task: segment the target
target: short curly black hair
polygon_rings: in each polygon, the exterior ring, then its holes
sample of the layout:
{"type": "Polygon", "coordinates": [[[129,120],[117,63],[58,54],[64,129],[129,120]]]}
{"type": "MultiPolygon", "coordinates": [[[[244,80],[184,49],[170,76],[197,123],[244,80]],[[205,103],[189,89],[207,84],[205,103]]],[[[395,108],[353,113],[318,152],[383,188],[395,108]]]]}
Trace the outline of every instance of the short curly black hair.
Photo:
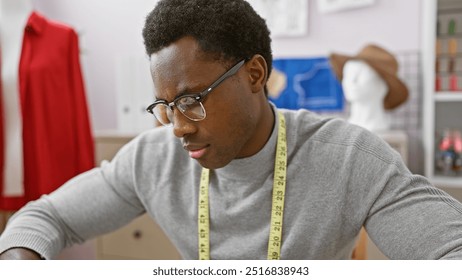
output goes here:
{"type": "Polygon", "coordinates": [[[160,0],[154,9],[148,14],[142,33],[147,54],[150,55],[158,51],[185,36],[191,36],[197,40],[202,51],[211,55],[215,59],[225,62],[236,62],[242,59],[248,59],[257,54],[263,56],[266,61],[268,69],[268,78],[272,67],[272,56],[270,32],[265,22],[245,0],[160,0]]]}

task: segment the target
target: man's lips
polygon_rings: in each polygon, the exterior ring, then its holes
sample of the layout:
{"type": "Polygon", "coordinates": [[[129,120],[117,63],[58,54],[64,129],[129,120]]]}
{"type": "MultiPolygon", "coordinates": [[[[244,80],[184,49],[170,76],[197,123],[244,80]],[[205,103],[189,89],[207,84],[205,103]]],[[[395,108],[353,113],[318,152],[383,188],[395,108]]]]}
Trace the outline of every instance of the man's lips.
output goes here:
{"type": "Polygon", "coordinates": [[[198,159],[202,157],[205,153],[208,146],[209,145],[195,145],[189,144],[183,146],[185,150],[186,150],[189,152],[189,156],[194,159],[198,159]]]}

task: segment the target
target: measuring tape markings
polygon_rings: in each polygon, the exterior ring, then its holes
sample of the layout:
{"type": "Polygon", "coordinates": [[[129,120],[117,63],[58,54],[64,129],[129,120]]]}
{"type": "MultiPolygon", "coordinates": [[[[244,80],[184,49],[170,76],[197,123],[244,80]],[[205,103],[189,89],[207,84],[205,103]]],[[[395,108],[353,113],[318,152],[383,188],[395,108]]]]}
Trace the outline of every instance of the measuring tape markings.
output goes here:
{"type": "Polygon", "coordinates": [[[202,171],[200,184],[200,188],[198,216],[198,222],[199,252],[199,260],[206,260],[210,259],[209,236],[209,202],[208,197],[209,175],[209,169],[203,167],[202,171]]]}
{"type": "Polygon", "coordinates": [[[268,244],[268,252],[267,259],[280,259],[280,254],[282,239],[282,231],[284,207],[286,180],[287,154],[286,129],[285,120],[281,112],[278,112],[279,116],[279,125],[274,172],[272,203],[270,230],[270,234],[268,244]]]}

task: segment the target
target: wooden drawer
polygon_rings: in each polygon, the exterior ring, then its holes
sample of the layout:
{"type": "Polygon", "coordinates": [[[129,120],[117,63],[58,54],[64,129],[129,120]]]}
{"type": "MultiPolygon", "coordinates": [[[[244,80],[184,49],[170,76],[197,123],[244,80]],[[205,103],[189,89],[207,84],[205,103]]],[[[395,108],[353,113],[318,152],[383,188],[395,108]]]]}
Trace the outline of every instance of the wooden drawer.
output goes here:
{"type": "Polygon", "coordinates": [[[146,214],[131,222],[130,224],[116,231],[98,238],[97,243],[97,255],[98,259],[135,259],[172,260],[181,259],[178,252],[155,222],[146,214]]]}

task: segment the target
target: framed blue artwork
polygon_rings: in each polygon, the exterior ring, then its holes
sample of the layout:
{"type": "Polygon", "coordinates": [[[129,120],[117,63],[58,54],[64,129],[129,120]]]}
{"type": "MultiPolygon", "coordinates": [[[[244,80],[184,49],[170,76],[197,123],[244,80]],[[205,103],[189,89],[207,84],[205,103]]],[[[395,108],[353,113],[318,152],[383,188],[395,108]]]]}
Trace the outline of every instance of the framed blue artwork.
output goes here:
{"type": "Polygon", "coordinates": [[[268,84],[269,94],[269,98],[277,107],[281,108],[296,109],[303,108],[314,111],[342,111],[344,107],[344,101],[342,88],[340,83],[332,70],[327,57],[303,59],[277,59],[273,61],[273,69],[268,84]]]}

